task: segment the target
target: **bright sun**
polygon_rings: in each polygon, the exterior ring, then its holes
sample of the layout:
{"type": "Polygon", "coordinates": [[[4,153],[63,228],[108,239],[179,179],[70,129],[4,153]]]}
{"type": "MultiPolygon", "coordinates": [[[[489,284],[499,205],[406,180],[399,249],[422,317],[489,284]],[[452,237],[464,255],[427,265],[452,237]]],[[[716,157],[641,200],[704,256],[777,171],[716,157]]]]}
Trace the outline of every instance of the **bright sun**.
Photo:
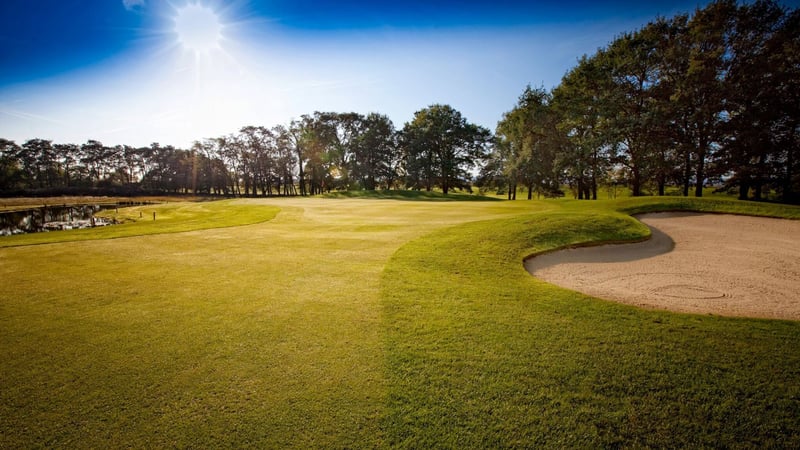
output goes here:
{"type": "Polygon", "coordinates": [[[220,47],[220,42],[222,38],[222,27],[218,15],[210,8],[197,4],[189,4],[177,10],[175,18],[175,27],[174,29],[178,36],[179,43],[187,50],[193,51],[197,53],[205,53],[220,47]]]}

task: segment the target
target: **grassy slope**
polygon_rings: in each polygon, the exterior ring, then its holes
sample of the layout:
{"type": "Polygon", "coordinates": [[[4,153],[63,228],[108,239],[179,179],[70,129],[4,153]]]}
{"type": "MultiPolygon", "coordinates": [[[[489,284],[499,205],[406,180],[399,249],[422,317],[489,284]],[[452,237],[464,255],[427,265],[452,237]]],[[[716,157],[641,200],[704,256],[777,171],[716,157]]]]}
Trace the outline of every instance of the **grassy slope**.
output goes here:
{"type": "Polygon", "coordinates": [[[565,201],[527,202],[398,202],[394,200],[271,199],[230,201],[221,210],[252,214],[270,204],[282,210],[274,220],[238,227],[0,249],[0,276],[5,288],[0,307],[0,447],[105,447],[110,445],[148,447],[355,447],[480,445],[484,446],[682,444],[798,443],[799,324],[648,312],[589,298],[533,280],[520,265],[523,255],[580,241],[641,237],[646,229],[612,208],[638,208],[636,201],[585,203],[565,201]]]}
{"type": "Polygon", "coordinates": [[[750,206],[715,202],[647,199],[588,206],[564,201],[562,211],[461,225],[412,241],[394,254],[382,277],[390,393],[386,423],[387,439],[395,447],[601,447],[630,446],[681,447],[756,446],[796,448],[800,443],[800,323],[721,318],[642,310],[586,297],[533,279],[522,268],[521,259],[529,254],[587,241],[637,239],[648,232],[634,219],[612,212],[613,208],[629,211],[674,209],[715,210],[797,217],[798,208],[750,206]]]}
{"type": "Polygon", "coordinates": [[[255,208],[250,205],[237,203],[234,199],[202,203],[184,202],[122,208],[117,211],[108,210],[100,212],[95,216],[115,219],[123,223],[119,225],[89,229],[27,234],[0,238],[0,247],[22,246],[26,245],[89,240],[110,239],[135,236],[184,232],[198,230],[246,225],[269,221],[275,217],[279,209],[273,206],[264,206],[255,208]]]}

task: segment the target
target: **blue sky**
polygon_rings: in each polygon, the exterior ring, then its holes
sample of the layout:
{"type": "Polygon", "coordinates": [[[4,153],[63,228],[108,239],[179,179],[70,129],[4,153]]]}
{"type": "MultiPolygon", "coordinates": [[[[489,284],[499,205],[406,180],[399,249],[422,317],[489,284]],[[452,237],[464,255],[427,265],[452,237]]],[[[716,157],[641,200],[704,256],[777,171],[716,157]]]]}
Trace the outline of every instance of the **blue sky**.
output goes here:
{"type": "Polygon", "coordinates": [[[449,103],[470,120],[493,129],[504,111],[509,110],[527,84],[552,88],[583,53],[592,53],[622,32],[633,30],[657,16],[693,11],[697,1],[541,1],[404,1],[382,2],[279,0],[1,0],[0,11],[0,136],[21,143],[33,137],[80,144],[92,138],[107,144],[147,145],[153,141],[187,148],[195,140],[231,133],[246,125],[274,126],[315,110],[387,113],[399,129],[416,111],[434,103],[449,103]]]}

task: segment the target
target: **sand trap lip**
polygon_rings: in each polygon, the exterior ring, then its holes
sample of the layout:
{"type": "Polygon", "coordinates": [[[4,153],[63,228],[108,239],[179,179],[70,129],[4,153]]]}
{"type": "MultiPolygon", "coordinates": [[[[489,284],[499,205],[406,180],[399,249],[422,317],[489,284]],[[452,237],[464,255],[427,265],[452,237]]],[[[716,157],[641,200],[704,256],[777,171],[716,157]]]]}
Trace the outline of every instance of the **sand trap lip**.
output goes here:
{"type": "Polygon", "coordinates": [[[653,213],[637,217],[651,229],[652,238],[644,242],[569,249],[539,255],[525,260],[525,267],[533,276],[548,282],[593,296],[643,307],[693,313],[795,320],[800,320],[800,221],[729,215],[690,213],[653,213]]]}

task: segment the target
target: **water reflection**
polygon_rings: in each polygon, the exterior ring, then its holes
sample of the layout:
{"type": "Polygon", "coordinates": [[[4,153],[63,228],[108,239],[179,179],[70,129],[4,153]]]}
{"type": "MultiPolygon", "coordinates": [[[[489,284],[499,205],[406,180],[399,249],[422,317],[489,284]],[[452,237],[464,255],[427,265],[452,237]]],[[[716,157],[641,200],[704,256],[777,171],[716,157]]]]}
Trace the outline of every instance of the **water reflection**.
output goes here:
{"type": "MultiPolygon", "coordinates": [[[[121,204],[94,205],[51,205],[20,210],[0,212],[0,236],[48,231],[80,229],[113,224],[113,220],[93,216],[98,212],[105,209],[117,209],[121,204]]],[[[123,206],[131,206],[129,203],[123,206]]]]}

